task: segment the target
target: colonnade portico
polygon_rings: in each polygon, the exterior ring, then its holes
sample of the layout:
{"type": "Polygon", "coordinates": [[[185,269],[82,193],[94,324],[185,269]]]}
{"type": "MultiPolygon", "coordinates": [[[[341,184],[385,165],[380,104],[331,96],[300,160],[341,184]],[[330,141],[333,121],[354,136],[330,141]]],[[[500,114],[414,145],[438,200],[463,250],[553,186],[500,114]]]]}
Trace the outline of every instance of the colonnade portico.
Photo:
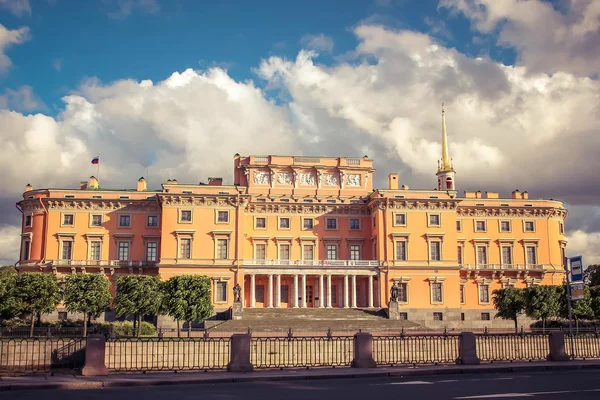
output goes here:
{"type": "Polygon", "coordinates": [[[373,271],[355,271],[349,272],[343,271],[303,271],[257,270],[253,269],[244,271],[238,278],[242,286],[245,307],[254,308],[351,308],[366,307],[371,308],[375,306],[374,299],[378,299],[377,272],[373,271]]]}

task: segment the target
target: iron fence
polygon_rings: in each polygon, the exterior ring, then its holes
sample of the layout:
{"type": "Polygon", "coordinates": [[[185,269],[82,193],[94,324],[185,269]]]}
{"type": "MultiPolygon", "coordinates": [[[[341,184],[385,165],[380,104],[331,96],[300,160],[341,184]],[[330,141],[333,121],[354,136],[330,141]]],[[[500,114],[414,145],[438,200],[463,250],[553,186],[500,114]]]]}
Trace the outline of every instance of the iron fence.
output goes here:
{"type": "Polygon", "coordinates": [[[56,369],[65,369],[74,370],[83,368],[84,358],[84,351],[86,343],[86,339],[60,338],[9,338],[7,339],[0,339],[0,372],[17,373],[32,373],[49,372],[56,369]]]}
{"type": "Polygon", "coordinates": [[[189,370],[202,370],[225,369],[230,359],[230,338],[125,338],[121,339],[111,339],[106,342],[105,364],[110,371],[166,371],[189,370]]]}
{"type": "Polygon", "coordinates": [[[252,337],[251,344],[251,362],[255,368],[301,368],[331,366],[350,366],[354,356],[354,336],[317,336],[289,337],[252,337]]]}
{"type": "MultiPolygon", "coordinates": [[[[61,338],[83,338],[83,327],[34,327],[33,333],[33,337],[38,338],[36,337],[48,338],[52,337],[61,338]]],[[[0,337],[5,337],[12,338],[19,337],[26,338],[30,336],[30,327],[0,327],[0,337]]],[[[103,333],[110,334],[111,328],[109,327],[105,328],[101,328],[90,326],[87,331],[87,334],[103,333]]]]}
{"type": "Polygon", "coordinates": [[[596,333],[586,333],[584,334],[577,334],[573,335],[573,341],[571,341],[571,336],[569,335],[565,336],[565,342],[566,352],[575,359],[600,359],[600,334],[596,333]]]}
{"type": "Polygon", "coordinates": [[[545,334],[529,334],[521,333],[519,334],[480,334],[476,335],[476,340],[477,354],[480,360],[492,362],[499,361],[525,361],[546,360],[550,350],[549,339],[549,335],[545,334]]]}
{"type": "Polygon", "coordinates": [[[428,364],[455,363],[458,356],[458,346],[459,336],[450,334],[436,335],[411,335],[401,334],[396,336],[377,336],[373,337],[373,357],[377,365],[428,364]]]}

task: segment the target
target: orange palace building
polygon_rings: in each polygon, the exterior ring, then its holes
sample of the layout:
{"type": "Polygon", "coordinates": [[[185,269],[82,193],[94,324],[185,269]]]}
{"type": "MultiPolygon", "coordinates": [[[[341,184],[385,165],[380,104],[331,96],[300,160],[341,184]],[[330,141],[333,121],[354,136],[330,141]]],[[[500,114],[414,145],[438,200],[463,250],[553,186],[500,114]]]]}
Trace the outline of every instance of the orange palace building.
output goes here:
{"type": "Polygon", "coordinates": [[[568,213],[560,201],[530,199],[527,192],[514,191],[509,198],[500,198],[498,193],[467,191],[462,198],[455,189],[455,174],[448,153],[444,111],[442,111],[442,154],[437,173],[438,190],[414,190],[398,184],[398,174],[390,174],[387,189],[373,189],[374,162],[367,158],[341,158],[278,156],[234,156],[234,185],[223,185],[221,178],[209,178],[208,184],[182,184],[170,179],[159,191],[148,191],[144,177],[138,181],[136,190],[112,190],[101,188],[95,176],[78,189],[35,189],[28,185],[22,201],[16,203],[22,214],[22,240],[18,271],[42,271],[62,276],[78,272],[104,273],[112,280],[123,274],[154,274],[165,280],[180,274],[206,274],[213,282],[212,298],[217,312],[231,308],[235,283],[242,285],[244,308],[265,307],[284,308],[297,307],[354,308],[387,307],[393,282],[400,284],[401,316],[410,320],[435,321],[472,321],[493,319],[492,291],[507,286],[525,287],[542,284],[561,284],[565,278],[562,263],[565,253],[564,221],[568,213]]]}

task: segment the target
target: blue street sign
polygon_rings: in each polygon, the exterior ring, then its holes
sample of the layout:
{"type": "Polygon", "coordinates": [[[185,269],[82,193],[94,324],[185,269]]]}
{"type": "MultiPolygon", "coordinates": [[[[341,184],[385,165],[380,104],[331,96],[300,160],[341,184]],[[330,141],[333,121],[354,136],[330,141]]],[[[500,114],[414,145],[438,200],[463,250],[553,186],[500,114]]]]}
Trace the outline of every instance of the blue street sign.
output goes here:
{"type": "Polygon", "coordinates": [[[577,256],[575,257],[571,257],[570,259],[571,271],[571,282],[582,282],[583,280],[583,269],[582,258],[581,256],[577,256]]]}

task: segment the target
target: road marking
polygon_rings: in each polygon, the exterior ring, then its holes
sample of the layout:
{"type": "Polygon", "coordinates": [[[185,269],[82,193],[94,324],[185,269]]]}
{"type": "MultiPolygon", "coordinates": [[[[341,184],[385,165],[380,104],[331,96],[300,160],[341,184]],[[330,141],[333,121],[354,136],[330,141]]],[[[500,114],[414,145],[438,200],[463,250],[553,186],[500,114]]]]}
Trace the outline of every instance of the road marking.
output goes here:
{"type": "Polygon", "coordinates": [[[440,381],[436,381],[436,383],[446,383],[459,382],[459,380],[438,380],[440,381]]]}
{"type": "Polygon", "coordinates": [[[519,393],[503,393],[482,395],[468,396],[458,397],[452,398],[455,400],[480,399],[491,398],[498,398],[521,397],[529,397],[549,395],[556,394],[569,394],[591,392],[600,392],[600,389],[586,389],[582,390],[571,390],[551,391],[541,392],[519,393]]]}
{"type": "Polygon", "coordinates": [[[395,382],[389,383],[387,384],[394,385],[422,385],[426,384],[428,385],[433,384],[433,382],[425,381],[408,381],[406,382],[395,382]]]}

